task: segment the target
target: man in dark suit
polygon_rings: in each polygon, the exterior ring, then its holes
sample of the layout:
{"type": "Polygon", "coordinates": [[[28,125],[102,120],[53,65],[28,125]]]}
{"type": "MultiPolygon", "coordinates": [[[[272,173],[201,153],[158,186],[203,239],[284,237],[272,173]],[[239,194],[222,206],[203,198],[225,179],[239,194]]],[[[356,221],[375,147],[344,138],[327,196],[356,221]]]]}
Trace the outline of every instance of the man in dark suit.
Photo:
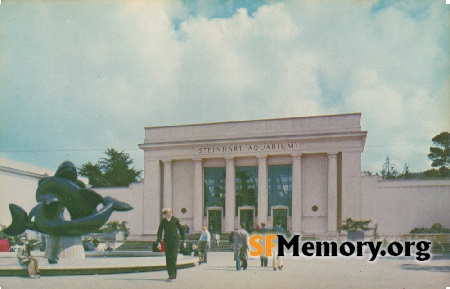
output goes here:
{"type": "MultiPolygon", "coordinates": [[[[176,267],[178,251],[180,247],[180,234],[182,239],[184,242],[185,238],[184,231],[178,219],[173,216],[170,208],[166,208],[162,210],[165,218],[162,219],[158,229],[157,236],[158,249],[161,250],[161,244],[163,232],[164,232],[164,245],[165,249],[166,265],[169,277],[169,279],[176,279],[177,267],[176,267]]],[[[185,243],[183,243],[181,248],[185,248],[185,243]]]]}

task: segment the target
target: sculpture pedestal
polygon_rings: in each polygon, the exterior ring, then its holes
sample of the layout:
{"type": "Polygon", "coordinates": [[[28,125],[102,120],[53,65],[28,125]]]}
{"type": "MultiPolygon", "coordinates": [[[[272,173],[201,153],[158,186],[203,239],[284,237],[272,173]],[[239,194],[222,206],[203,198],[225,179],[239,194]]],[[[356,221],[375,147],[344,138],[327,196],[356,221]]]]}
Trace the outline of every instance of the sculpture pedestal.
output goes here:
{"type": "Polygon", "coordinates": [[[83,244],[81,236],[75,236],[77,237],[69,236],[49,236],[46,246],[45,253],[45,257],[46,259],[58,257],[59,261],[66,260],[76,260],[85,259],[85,253],[83,244]]]}

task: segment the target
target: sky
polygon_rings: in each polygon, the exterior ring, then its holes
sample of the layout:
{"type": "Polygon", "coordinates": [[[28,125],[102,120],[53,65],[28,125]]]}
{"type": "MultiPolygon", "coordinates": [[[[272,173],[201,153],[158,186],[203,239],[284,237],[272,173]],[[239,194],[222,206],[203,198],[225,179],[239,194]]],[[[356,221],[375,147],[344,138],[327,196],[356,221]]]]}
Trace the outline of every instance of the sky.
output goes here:
{"type": "Polygon", "coordinates": [[[88,162],[97,163],[108,147],[128,153],[133,160],[135,169],[144,169],[143,151],[137,146],[144,141],[144,127],[293,117],[361,113],[361,129],[368,132],[361,165],[363,171],[380,172],[387,156],[400,172],[406,163],[413,173],[430,169],[431,163],[427,156],[433,137],[444,131],[450,131],[450,73],[449,58],[450,36],[450,7],[444,0],[390,1],[351,0],[333,1],[192,1],[17,1],[1,0],[0,11],[0,157],[55,170],[64,160],[70,160],[78,166],[88,162]]]}

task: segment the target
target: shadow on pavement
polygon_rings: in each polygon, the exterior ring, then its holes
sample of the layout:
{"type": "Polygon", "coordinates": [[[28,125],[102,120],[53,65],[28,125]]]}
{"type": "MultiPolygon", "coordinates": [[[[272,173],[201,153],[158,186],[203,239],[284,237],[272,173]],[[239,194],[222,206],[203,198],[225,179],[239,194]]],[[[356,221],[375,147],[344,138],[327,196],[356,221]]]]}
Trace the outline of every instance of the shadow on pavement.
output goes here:
{"type": "Polygon", "coordinates": [[[400,266],[402,267],[401,268],[405,270],[420,271],[443,272],[450,272],[450,266],[430,266],[422,265],[408,264],[404,264],[400,266]]]}
{"type": "MultiPolygon", "coordinates": [[[[131,281],[154,281],[165,282],[169,282],[176,281],[171,279],[166,278],[160,279],[155,279],[147,278],[137,279],[121,278],[114,278],[114,280],[131,281]]],[[[112,278],[111,280],[113,280],[112,278]]]]}
{"type": "Polygon", "coordinates": [[[203,270],[209,271],[209,270],[224,271],[237,271],[236,268],[206,268],[203,270]]]}

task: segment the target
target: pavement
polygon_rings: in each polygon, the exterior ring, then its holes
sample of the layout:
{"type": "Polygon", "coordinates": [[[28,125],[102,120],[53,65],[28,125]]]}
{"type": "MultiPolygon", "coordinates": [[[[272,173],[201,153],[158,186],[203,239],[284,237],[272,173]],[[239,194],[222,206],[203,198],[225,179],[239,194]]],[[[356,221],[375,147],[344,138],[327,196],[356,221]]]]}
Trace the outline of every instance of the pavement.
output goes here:
{"type": "Polygon", "coordinates": [[[139,257],[125,257],[121,256],[109,257],[87,257],[84,261],[64,262],[53,265],[48,264],[42,256],[38,256],[42,276],[39,280],[28,278],[24,269],[20,268],[14,255],[0,254],[0,272],[11,270],[18,270],[25,273],[20,275],[1,276],[0,281],[0,289],[12,289],[31,288],[36,289],[59,288],[70,289],[161,288],[193,288],[198,289],[209,288],[281,288],[285,289],[296,288],[369,288],[383,288],[420,289],[424,288],[445,289],[450,288],[450,256],[436,256],[425,262],[418,261],[412,257],[381,257],[371,262],[368,257],[295,257],[289,255],[285,257],[283,270],[274,271],[271,267],[271,260],[269,256],[269,267],[261,267],[259,258],[251,258],[247,270],[236,271],[232,252],[209,252],[207,264],[196,265],[197,258],[179,255],[178,262],[180,269],[176,280],[169,280],[165,268],[165,257],[158,255],[139,257]]]}

